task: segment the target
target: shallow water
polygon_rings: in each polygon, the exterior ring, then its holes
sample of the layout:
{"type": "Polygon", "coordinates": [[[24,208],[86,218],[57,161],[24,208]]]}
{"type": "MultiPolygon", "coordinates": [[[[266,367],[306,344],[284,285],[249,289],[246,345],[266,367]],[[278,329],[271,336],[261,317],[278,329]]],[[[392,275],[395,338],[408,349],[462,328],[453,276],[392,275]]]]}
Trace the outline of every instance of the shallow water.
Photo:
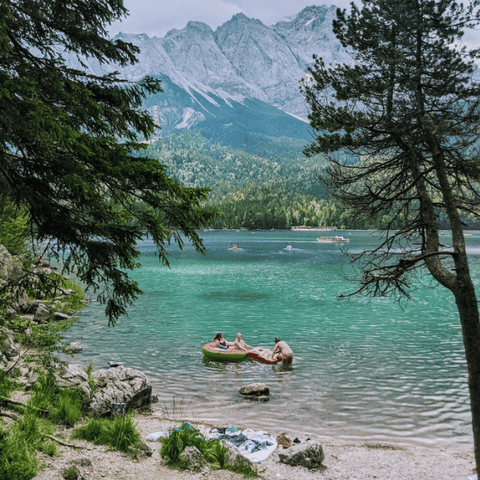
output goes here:
{"type": "MultiPolygon", "coordinates": [[[[171,268],[163,267],[158,261],[152,241],[141,242],[142,268],[132,274],[145,293],[114,328],[108,328],[102,306],[92,300],[68,336],[81,337],[84,348],[74,361],[84,364],[91,360],[102,369],[109,360],[117,360],[147,373],[160,400],[159,407],[199,419],[218,419],[229,425],[244,422],[250,426],[349,438],[362,436],[366,441],[457,446],[471,441],[469,406],[461,331],[452,295],[425,278],[412,293],[413,300],[401,304],[390,298],[363,299],[356,297],[340,301],[336,296],[353,291],[354,285],[342,278],[351,268],[341,248],[358,252],[379,242],[376,234],[369,232],[346,232],[351,241],[346,245],[316,243],[317,232],[206,232],[202,234],[207,250],[207,256],[198,255],[189,245],[182,251],[172,244],[171,268]],[[212,362],[203,358],[201,347],[220,331],[230,341],[239,330],[248,344],[272,348],[275,335],[287,341],[296,354],[292,367],[264,365],[250,360],[237,364],[212,362]],[[266,383],[271,389],[270,402],[263,404],[244,402],[238,393],[239,386],[256,381],[266,383]],[[239,242],[239,251],[231,251],[233,242],[239,242]],[[285,250],[287,241],[294,250],[285,250]]],[[[478,286],[480,279],[480,232],[467,237],[472,269],[478,286]]]]}

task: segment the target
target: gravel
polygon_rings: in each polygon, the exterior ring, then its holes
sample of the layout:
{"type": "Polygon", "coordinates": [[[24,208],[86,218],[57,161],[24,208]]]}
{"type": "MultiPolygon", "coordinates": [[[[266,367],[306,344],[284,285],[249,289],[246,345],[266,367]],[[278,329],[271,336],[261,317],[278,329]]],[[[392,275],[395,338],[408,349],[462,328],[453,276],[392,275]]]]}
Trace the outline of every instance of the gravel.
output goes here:
{"type": "MultiPolygon", "coordinates": [[[[302,467],[293,467],[279,463],[278,451],[284,447],[280,447],[258,466],[260,477],[266,480],[394,480],[463,480],[471,474],[474,464],[472,447],[461,449],[430,448],[417,446],[401,447],[390,445],[367,445],[360,441],[348,443],[331,439],[308,437],[299,432],[295,436],[289,435],[292,439],[296,437],[301,441],[316,440],[322,445],[325,453],[324,468],[312,471],[302,467]]],[[[167,480],[196,479],[227,480],[242,479],[244,476],[227,471],[212,471],[207,468],[200,472],[178,471],[163,465],[159,452],[160,443],[146,440],[148,434],[161,431],[167,432],[171,429],[179,426],[183,422],[164,419],[157,411],[147,415],[136,415],[135,422],[147,444],[152,448],[152,456],[134,460],[118,452],[108,451],[107,447],[93,445],[83,441],[75,440],[70,442],[85,448],[61,447],[61,454],[57,457],[42,456],[45,467],[35,479],[40,480],[61,480],[65,469],[74,465],[86,480],[106,479],[125,480],[167,480]]],[[[202,431],[207,431],[213,424],[189,422],[202,431]]],[[[61,432],[68,438],[73,430],[66,430],[61,432]]],[[[269,431],[269,435],[276,436],[283,432],[269,431]]],[[[248,425],[242,425],[237,428],[248,428],[248,425]]]]}

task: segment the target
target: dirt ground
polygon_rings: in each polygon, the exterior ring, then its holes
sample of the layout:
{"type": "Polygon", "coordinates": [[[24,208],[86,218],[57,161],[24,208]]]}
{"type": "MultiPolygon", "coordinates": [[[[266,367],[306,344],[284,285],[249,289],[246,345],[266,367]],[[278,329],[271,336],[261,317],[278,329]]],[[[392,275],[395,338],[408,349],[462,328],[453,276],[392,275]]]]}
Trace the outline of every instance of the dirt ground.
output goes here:
{"type": "MultiPolygon", "coordinates": [[[[324,469],[311,471],[302,467],[292,467],[279,462],[278,451],[283,448],[279,446],[269,457],[258,465],[259,477],[267,480],[369,480],[373,479],[386,480],[466,480],[467,476],[472,474],[473,460],[473,453],[472,449],[463,451],[413,446],[408,448],[385,445],[369,445],[359,442],[345,443],[331,439],[319,441],[325,451],[324,469]]],[[[76,464],[85,480],[109,479],[114,480],[192,480],[196,479],[227,480],[243,479],[241,475],[222,470],[213,471],[207,468],[200,472],[178,471],[163,465],[159,452],[160,443],[148,441],[145,437],[152,433],[162,431],[166,432],[179,426],[183,422],[164,419],[160,413],[155,411],[151,414],[138,414],[135,418],[135,422],[144,439],[153,451],[152,456],[133,461],[122,453],[108,451],[106,447],[92,445],[75,439],[72,443],[85,448],[77,449],[63,446],[61,455],[54,458],[43,456],[44,468],[36,478],[38,480],[61,480],[65,469],[76,464]]],[[[190,424],[204,430],[216,425],[199,424],[189,419],[190,424]]],[[[314,437],[307,437],[299,431],[297,437],[301,442],[314,437]]],[[[271,435],[275,437],[281,433],[264,429],[271,435]]],[[[241,430],[249,425],[238,425],[241,430]]],[[[68,435],[72,432],[65,429],[64,434],[68,435]]]]}

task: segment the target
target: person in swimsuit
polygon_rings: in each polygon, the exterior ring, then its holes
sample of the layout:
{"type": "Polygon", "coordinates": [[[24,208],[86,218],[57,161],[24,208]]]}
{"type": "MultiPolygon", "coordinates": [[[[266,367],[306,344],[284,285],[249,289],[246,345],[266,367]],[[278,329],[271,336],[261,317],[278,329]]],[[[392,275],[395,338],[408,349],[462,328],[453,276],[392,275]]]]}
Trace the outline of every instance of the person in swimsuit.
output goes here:
{"type": "Polygon", "coordinates": [[[281,360],[285,364],[291,364],[293,361],[294,355],[293,357],[293,352],[286,342],[279,339],[279,338],[275,337],[275,346],[273,350],[272,357],[275,360],[281,360]]]}
{"type": "Polygon", "coordinates": [[[218,347],[220,345],[226,347],[229,345],[229,341],[228,343],[225,338],[224,339],[221,333],[217,333],[214,338],[213,340],[214,344],[214,347],[218,347]]]}
{"type": "Polygon", "coordinates": [[[245,351],[252,350],[254,347],[248,345],[242,338],[242,337],[241,333],[237,333],[237,334],[236,338],[234,342],[229,342],[228,344],[243,351],[245,351]]]}

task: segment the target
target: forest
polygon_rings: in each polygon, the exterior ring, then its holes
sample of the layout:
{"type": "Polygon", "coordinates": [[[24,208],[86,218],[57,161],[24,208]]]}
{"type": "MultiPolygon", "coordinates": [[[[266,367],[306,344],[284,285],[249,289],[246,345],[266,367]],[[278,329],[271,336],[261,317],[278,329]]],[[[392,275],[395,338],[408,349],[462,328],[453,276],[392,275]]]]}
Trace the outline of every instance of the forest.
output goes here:
{"type": "MultiPolygon", "coordinates": [[[[222,214],[212,220],[211,229],[287,229],[293,226],[332,226],[349,229],[382,229],[393,220],[389,215],[365,216],[353,215],[350,209],[330,197],[318,178],[326,162],[322,155],[308,157],[302,153],[306,143],[288,138],[259,137],[250,140],[248,151],[235,149],[204,138],[200,133],[192,130],[159,138],[149,144],[143,155],[154,158],[168,167],[167,173],[181,184],[190,187],[204,187],[211,190],[205,207],[218,209],[222,214]]],[[[402,227],[402,219],[398,217],[393,224],[394,228],[402,227]]],[[[475,223],[469,223],[469,228],[478,227],[475,223]]]]}

